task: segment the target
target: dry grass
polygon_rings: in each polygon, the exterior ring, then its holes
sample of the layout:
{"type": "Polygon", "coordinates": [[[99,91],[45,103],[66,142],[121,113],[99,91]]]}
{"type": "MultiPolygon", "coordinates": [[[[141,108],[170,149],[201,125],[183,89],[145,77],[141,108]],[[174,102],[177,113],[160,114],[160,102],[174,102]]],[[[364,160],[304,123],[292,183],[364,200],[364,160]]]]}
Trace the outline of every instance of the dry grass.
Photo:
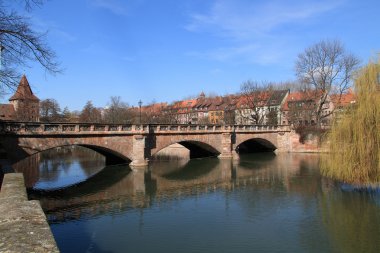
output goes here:
{"type": "Polygon", "coordinates": [[[349,109],[335,121],[328,136],[331,154],[322,159],[321,170],[323,175],[345,182],[353,184],[378,184],[380,181],[380,85],[378,82],[377,77],[380,72],[380,64],[370,63],[360,71],[355,83],[356,90],[357,94],[356,105],[349,109]]]}

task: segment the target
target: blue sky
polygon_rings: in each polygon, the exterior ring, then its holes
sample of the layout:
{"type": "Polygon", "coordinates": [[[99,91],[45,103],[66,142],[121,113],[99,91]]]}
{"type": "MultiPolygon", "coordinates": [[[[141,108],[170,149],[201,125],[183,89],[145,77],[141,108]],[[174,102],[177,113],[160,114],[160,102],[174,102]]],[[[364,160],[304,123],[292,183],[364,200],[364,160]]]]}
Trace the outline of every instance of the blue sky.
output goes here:
{"type": "MultiPolygon", "coordinates": [[[[34,92],[40,99],[55,98],[62,107],[68,106],[72,110],[81,110],[87,101],[91,100],[97,106],[106,106],[111,96],[121,96],[123,101],[135,106],[140,99],[146,104],[153,101],[162,102],[169,102],[202,92],[222,95],[238,92],[242,82],[249,79],[261,81],[286,81],[295,79],[294,63],[298,54],[311,45],[323,39],[338,39],[364,63],[380,52],[380,0],[292,0],[288,1],[242,0],[61,0],[50,0],[41,7],[27,13],[38,31],[48,31],[48,43],[56,52],[64,72],[55,76],[47,75],[38,65],[20,70],[26,74],[34,92]]],[[[6,102],[7,95],[1,101],[6,102]]]]}

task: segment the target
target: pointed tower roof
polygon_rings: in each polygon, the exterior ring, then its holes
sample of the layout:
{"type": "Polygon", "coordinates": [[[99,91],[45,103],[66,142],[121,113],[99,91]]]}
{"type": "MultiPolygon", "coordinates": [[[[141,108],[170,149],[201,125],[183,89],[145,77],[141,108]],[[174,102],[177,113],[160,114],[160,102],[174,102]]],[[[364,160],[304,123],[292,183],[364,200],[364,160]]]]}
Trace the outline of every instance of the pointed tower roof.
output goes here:
{"type": "Polygon", "coordinates": [[[206,97],[204,92],[202,91],[199,95],[197,99],[198,100],[204,100],[205,98],[206,97]]]}
{"type": "Polygon", "coordinates": [[[21,79],[17,89],[15,93],[9,100],[10,101],[23,99],[24,100],[28,100],[39,101],[39,100],[33,93],[31,89],[27,79],[25,75],[23,75],[21,79]]]}

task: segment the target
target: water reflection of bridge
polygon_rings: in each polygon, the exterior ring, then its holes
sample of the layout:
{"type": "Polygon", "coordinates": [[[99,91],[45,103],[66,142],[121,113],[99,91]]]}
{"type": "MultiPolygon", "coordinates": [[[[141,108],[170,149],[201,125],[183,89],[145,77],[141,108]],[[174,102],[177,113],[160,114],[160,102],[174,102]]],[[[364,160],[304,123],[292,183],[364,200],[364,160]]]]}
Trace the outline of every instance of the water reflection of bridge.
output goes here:
{"type": "Polygon", "coordinates": [[[100,154],[89,149],[75,146],[70,146],[72,147],[57,148],[32,155],[12,165],[12,168],[19,173],[23,173],[26,187],[29,188],[35,187],[37,182],[42,181],[49,181],[51,182],[60,180],[61,173],[66,173],[70,170],[72,165],[77,164],[83,174],[89,177],[103,169],[105,158],[100,154]]]}
{"type": "Polygon", "coordinates": [[[296,159],[294,155],[285,154],[277,156],[268,155],[266,161],[253,159],[244,159],[237,163],[230,160],[206,159],[190,161],[179,166],[167,163],[161,163],[153,164],[147,171],[130,171],[128,167],[117,166],[107,167],[87,181],[68,188],[52,192],[31,192],[29,197],[40,199],[41,205],[52,222],[58,222],[69,219],[77,219],[87,216],[95,216],[103,214],[124,211],[136,208],[147,208],[153,204],[180,198],[195,197],[201,195],[218,191],[223,191],[228,194],[241,187],[251,187],[255,189],[266,189],[275,185],[284,192],[295,192],[305,194],[315,194],[320,184],[314,180],[309,182],[305,176],[309,173],[313,173],[309,168],[315,167],[318,158],[313,155],[303,155],[296,159]]]}

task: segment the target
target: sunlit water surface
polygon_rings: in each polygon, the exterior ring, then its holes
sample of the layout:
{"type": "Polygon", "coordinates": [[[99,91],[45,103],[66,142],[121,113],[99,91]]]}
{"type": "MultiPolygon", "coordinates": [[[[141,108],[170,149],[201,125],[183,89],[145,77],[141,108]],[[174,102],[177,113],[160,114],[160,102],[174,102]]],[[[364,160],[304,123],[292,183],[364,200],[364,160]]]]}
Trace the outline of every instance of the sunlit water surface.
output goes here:
{"type": "MultiPolygon", "coordinates": [[[[239,161],[223,160],[208,158],[185,161],[155,162],[145,171],[131,171],[128,166],[116,166],[104,167],[104,158],[91,151],[79,148],[50,151],[48,155],[41,153],[38,158],[33,158],[34,171],[25,172],[29,186],[35,188],[29,191],[29,198],[39,199],[49,221],[51,228],[61,252],[334,252],[380,252],[380,195],[376,193],[344,191],[335,183],[320,176],[318,166],[318,155],[306,154],[258,154],[242,155],[239,161]]],[[[18,170],[23,170],[20,164],[18,170]]]]}

